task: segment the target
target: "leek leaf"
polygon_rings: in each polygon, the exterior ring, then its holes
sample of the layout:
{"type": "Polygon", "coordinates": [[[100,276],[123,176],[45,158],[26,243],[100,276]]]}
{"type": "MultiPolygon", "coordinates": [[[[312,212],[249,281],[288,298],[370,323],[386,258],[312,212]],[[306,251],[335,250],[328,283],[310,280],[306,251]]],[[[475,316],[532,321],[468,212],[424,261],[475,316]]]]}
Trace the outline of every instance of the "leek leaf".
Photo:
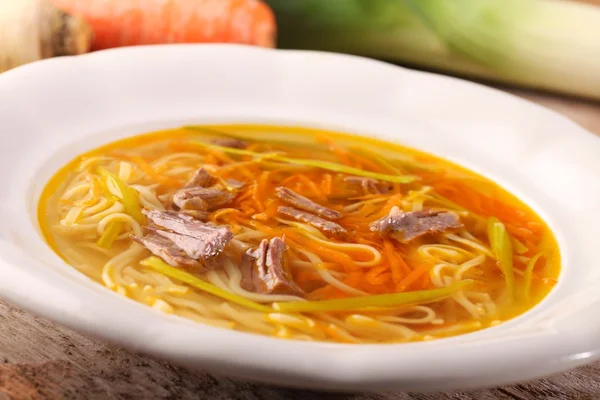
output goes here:
{"type": "Polygon", "coordinates": [[[523,280],[524,280],[523,287],[523,292],[524,298],[528,301],[530,300],[531,288],[532,281],[533,275],[533,270],[539,258],[545,255],[544,252],[539,252],[533,256],[528,263],[526,267],[523,280]]]}
{"type": "Polygon", "coordinates": [[[352,311],[369,308],[387,308],[401,306],[411,304],[420,304],[439,300],[450,296],[474,282],[471,280],[464,280],[449,287],[436,289],[369,296],[340,299],[316,301],[280,302],[273,303],[273,306],[277,311],[285,313],[304,312],[313,312],[352,311]]]}
{"type": "Polygon", "coordinates": [[[308,159],[298,159],[285,156],[275,153],[260,153],[247,150],[232,148],[196,141],[192,143],[209,149],[221,151],[225,153],[257,157],[265,157],[272,160],[298,165],[313,167],[358,176],[363,176],[394,183],[409,183],[418,179],[418,177],[409,175],[391,175],[362,170],[344,165],[332,162],[308,159]]]}
{"type": "Polygon", "coordinates": [[[515,284],[513,262],[513,251],[511,239],[503,223],[495,217],[491,217],[488,222],[488,235],[492,251],[497,261],[499,267],[504,275],[507,289],[512,299],[515,299],[515,284]]]}
{"type": "Polygon", "coordinates": [[[170,277],[181,281],[200,290],[244,307],[257,311],[266,313],[273,312],[272,308],[247,299],[241,296],[227,291],[217,287],[195,276],[167,264],[157,257],[150,257],[141,261],[141,265],[145,266],[170,277]]]}
{"type": "Polygon", "coordinates": [[[279,26],[278,43],[283,48],[322,50],[360,55],[476,78],[554,91],[600,100],[600,81],[596,78],[600,67],[600,7],[565,0],[265,0],[274,10],[279,26]]]}
{"type": "Polygon", "coordinates": [[[108,223],[103,233],[97,242],[98,246],[105,249],[110,249],[118,236],[121,230],[123,225],[121,221],[113,220],[108,223]]]}
{"type": "Polygon", "coordinates": [[[141,223],[144,218],[142,214],[137,192],[132,188],[126,184],[118,177],[102,167],[98,167],[97,171],[107,182],[110,181],[114,187],[116,187],[120,193],[119,197],[123,204],[125,209],[125,212],[137,221],[141,223]]]}

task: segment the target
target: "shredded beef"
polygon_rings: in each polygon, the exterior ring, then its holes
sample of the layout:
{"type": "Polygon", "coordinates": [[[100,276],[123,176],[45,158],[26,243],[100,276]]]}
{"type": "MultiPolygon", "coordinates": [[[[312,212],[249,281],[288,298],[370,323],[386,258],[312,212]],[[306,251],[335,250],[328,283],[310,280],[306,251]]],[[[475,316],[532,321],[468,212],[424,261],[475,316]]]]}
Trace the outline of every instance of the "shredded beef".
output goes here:
{"type": "Polygon", "coordinates": [[[451,212],[427,210],[411,212],[404,212],[398,207],[393,207],[388,215],[370,224],[371,231],[378,232],[383,235],[390,235],[401,242],[406,243],[425,235],[439,233],[462,227],[458,215],[451,212]]]}
{"type": "Polygon", "coordinates": [[[284,241],[280,238],[276,237],[270,240],[264,239],[255,250],[250,249],[243,256],[241,269],[243,277],[241,285],[245,290],[258,293],[277,294],[283,294],[301,296],[305,293],[288,276],[283,264],[284,260],[283,256],[286,248],[284,241]]]}
{"type": "Polygon", "coordinates": [[[299,209],[309,212],[330,220],[340,219],[343,215],[339,212],[322,206],[288,188],[282,187],[277,187],[276,192],[277,196],[283,201],[292,205],[299,209]]]}

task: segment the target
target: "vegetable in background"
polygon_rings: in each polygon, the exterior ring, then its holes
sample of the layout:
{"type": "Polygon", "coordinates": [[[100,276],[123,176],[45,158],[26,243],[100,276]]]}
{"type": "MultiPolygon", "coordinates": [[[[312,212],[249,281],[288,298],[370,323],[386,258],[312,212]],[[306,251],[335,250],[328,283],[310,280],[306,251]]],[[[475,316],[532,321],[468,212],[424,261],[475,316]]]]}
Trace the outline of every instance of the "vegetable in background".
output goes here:
{"type": "Polygon", "coordinates": [[[554,91],[600,100],[600,7],[563,0],[266,0],[272,7],[277,17],[280,31],[279,42],[282,47],[336,51],[378,58],[472,77],[554,91]]]}
{"type": "Polygon", "coordinates": [[[60,10],[45,0],[0,0],[0,73],[27,63],[57,56],[82,54],[89,51],[93,35],[90,26],[80,18],[71,16],[60,10]]]}
{"type": "Polygon", "coordinates": [[[276,34],[276,23],[272,12],[268,6],[259,0],[50,0],[57,6],[72,14],[83,17],[93,28],[96,36],[93,46],[94,50],[126,46],[171,43],[229,42],[274,47],[276,34]]]}

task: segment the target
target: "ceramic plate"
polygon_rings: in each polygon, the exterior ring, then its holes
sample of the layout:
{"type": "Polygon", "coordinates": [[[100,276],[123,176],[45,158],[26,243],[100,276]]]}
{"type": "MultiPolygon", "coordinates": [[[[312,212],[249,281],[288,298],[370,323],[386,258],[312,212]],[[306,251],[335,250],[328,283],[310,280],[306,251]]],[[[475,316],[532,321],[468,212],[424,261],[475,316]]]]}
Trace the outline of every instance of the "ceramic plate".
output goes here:
{"type": "Polygon", "coordinates": [[[187,366],[237,378],[305,388],[341,390],[445,390],[499,385],[558,372],[597,359],[600,351],[600,268],[598,254],[600,229],[600,140],[565,118],[533,104],[495,90],[456,79],[408,70],[368,59],[324,53],[268,50],[230,45],[195,45],[129,48],[34,63],[0,75],[0,296],[17,306],[94,337],[187,366]],[[557,286],[541,304],[529,312],[498,327],[463,336],[413,344],[351,345],[289,341],[219,329],[164,314],[122,297],[93,282],[62,261],[44,244],[36,220],[37,201],[44,184],[66,161],[91,148],[133,134],[191,123],[230,123],[234,122],[303,125],[345,131],[402,143],[450,159],[496,181],[533,207],[548,223],[559,241],[564,266],[557,286]]]}

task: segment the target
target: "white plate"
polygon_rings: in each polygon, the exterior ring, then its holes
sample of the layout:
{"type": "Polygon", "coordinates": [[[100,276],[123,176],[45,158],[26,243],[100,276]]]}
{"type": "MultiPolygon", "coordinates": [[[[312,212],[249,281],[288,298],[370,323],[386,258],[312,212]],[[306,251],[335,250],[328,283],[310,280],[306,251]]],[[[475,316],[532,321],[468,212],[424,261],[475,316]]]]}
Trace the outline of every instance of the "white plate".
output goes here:
{"type": "Polygon", "coordinates": [[[571,368],[598,358],[600,347],[600,269],[598,253],[600,241],[600,141],[565,118],[537,106],[498,91],[455,79],[407,70],[376,61],[328,53],[279,51],[227,45],[193,45],[130,48],[40,62],[0,74],[0,295],[15,305],[92,336],[192,367],[229,376],[298,387],[343,390],[445,390],[496,385],[533,378],[571,368]],[[56,170],[75,155],[99,145],[133,134],[186,123],[247,122],[308,125],[343,130],[403,143],[451,159],[497,181],[532,206],[551,225],[561,246],[563,268],[558,285],[537,308],[503,325],[472,334],[424,343],[385,345],[352,345],[296,342],[218,329],[166,315],[120,296],[92,282],[61,261],[42,241],[36,221],[36,203],[43,185],[56,170]]]}

